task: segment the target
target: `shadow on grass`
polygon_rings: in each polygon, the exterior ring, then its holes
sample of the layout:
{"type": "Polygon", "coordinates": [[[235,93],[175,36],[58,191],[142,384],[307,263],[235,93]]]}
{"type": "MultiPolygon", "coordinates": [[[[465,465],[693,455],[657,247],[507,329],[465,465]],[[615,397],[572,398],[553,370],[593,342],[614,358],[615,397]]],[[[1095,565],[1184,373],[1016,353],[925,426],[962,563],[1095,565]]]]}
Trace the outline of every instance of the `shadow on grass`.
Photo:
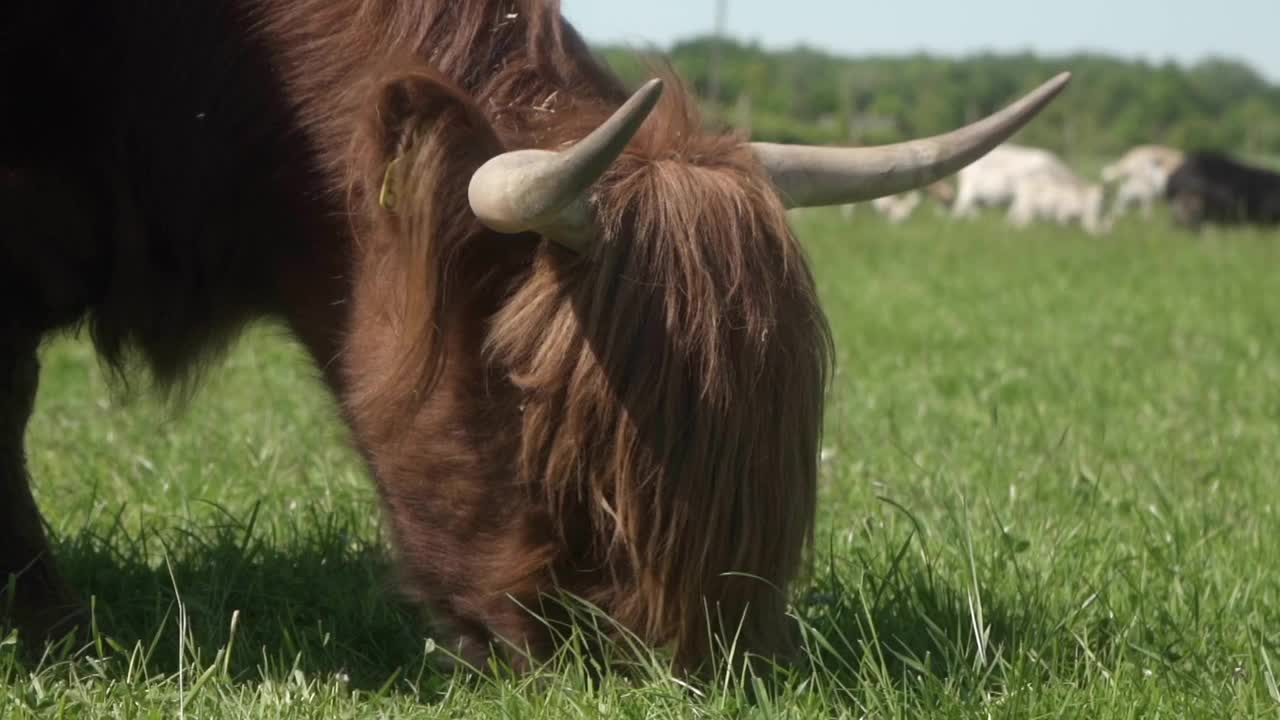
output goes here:
{"type": "MultiPolygon", "coordinates": [[[[424,651],[432,629],[416,611],[398,600],[386,547],[349,514],[287,518],[266,529],[255,528],[253,518],[134,537],[119,529],[101,536],[85,532],[57,542],[59,564],[84,597],[94,597],[97,629],[122,664],[139,651],[153,676],[175,676],[182,663],[206,668],[231,647],[225,663],[231,679],[242,682],[293,680],[300,671],[306,678],[335,679],[356,690],[410,689],[428,703],[455,678],[437,667],[441,656],[424,651]]],[[[798,607],[807,651],[802,661],[785,674],[796,687],[817,675],[853,708],[862,688],[892,686],[910,694],[932,687],[974,697],[1062,670],[1079,661],[1079,649],[1047,587],[1012,588],[997,577],[1010,571],[987,562],[970,585],[936,569],[926,552],[911,552],[914,533],[899,547],[888,536],[864,557],[832,557],[807,590],[798,607]]],[[[1109,642],[1105,627],[1093,625],[1090,644],[1100,653],[1109,642]]]]}
{"type": "Polygon", "coordinates": [[[995,666],[1000,660],[1019,653],[1026,634],[1027,619],[1001,603],[984,597],[980,619],[970,601],[970,594],[932,578],[916,576],[888,588],[848,588],[839,575],[824,575],[805,596],[799,611],[803,621],[807,655],[813,671],[838,678],[843,686],[854,687],[868,681],[907,688],[925,676],[934,681],[952,678],[974,679],[974,670],[995,666]]]}
{"type": "Polygon", "coordinates": [[[377,689],[395,677],[416,680],[420,693],[445,680],[435,667],[440,658],[423,652],[432,629],[414,609],[399,601],[386,548],[366,529],[356,533],[354,518],[300,514],[266,529],[255,528],[254,514],[247,522],[229,519],[225,523],[131,536],[118,527],[102,536],[87,531],[57,540],[54,551],[60,568],[86,602],[92,602],[95,630],[106,653],[126,663],[139,652],[147,672],[159,676],[176,674],[181,662],[207,668],[222,651],[229,675],[236,680],[289,679],[302,672],[306,677],[335,678],[355,689],[377,689]]]}

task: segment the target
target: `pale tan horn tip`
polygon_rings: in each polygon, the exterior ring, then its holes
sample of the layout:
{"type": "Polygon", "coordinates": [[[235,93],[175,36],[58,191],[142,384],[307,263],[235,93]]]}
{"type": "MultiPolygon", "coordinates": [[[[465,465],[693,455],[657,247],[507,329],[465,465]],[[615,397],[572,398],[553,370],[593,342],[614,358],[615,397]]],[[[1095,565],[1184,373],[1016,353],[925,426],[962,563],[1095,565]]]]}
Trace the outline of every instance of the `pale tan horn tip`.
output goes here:
{"type": "MultiPolygon", "coordinates": [[[[648,111],[651,110],[660,98],[664,89],[664,81],[660,78],[653,78],[642,85],[633,95],[631,100],[637,100],[636,104],[642,106],[648,111]]],[[[647,112],[643,113],[647,116],[647,112]]]]}
{"type": "Polygon", "coordinates": [[[751,143],[756,157],[769,175],[784,205],[789,208],[825,206],[864,201],[925,186],[957,171],[975,161],[1006,140],[1032,120],[1067,86],[1073,74],[1063,71],[1003,109],[971,124],[941,135],[882,146],[828,147],[751,143]]]}
{"type": "Polygon", "coordinates": [[[1070,71],[1063,71],[1041,85],[1034,94],[1039,94],[1043,93],[1045,102],[1051,100],[1064,90],[1071,80],[1073,76],[1070,71]]]}
{"type": "Polygon", "coordinates": [[[1072,71],[1062,71],[1043,83],[1040,87],[1051,87],[1056,91],[1068,84],[1072,78],[1072,71]]]}
{"type": "MultiPolygon", "coordinates": [[[[1005,136],[1002,141],[1015,131],[1028,123],[1046,107],[1065,89],[1072,79],[1072,72],[1063,71],[1046,81],[1001,113],[997,113],[992,119],[1002,116],[1010,129],[997,134],[1005,136]]],[[[991,143],[992,147],[999,142],[991,143]]]]}

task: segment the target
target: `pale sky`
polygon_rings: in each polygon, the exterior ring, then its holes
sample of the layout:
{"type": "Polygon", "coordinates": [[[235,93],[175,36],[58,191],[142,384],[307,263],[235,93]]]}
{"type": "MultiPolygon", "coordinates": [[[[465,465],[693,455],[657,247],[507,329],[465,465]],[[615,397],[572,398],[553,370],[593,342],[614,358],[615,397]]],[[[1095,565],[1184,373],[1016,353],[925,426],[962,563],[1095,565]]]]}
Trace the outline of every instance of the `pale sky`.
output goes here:
{"type": "MultiPolygon", "coordinates": [[[[925,50],[948,55],[984,50],[1055,53],[1095,49],[1131,58],[1189,63],[1213,54],[1245,61],[1274,82],[1280,82],[1280,0],[727,0],[729,33],[740,39],[756,40],[769,47],[788,47],[801,43],[847,55],[925,50]]],[[[561,0],[563,13],[592,42],[622,43],[642,49],[669,46],[673,40],[712,30],[715,0],[561,0]]]]}

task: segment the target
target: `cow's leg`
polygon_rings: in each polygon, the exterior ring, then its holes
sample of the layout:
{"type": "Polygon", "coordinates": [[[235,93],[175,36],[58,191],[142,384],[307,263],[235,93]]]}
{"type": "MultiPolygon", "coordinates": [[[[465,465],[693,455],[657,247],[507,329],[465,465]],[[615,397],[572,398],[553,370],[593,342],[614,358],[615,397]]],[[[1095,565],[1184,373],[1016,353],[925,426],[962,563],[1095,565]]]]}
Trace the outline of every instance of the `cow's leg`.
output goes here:
{"type": "Polygon", "coordinates": [[[1107,216],[1109,221],[1114,221],[1119,220],[1124,213],[1128,206],[1128,202],[1122,192],[1118,190],[1107,216]]]}
{"type": "Polygon", "coordinates": [[[1152,218],[1153,210],[1153,198],[1149,195],[1145,195],[1139,200],[1140,204],[1142,216],[1145,220],[1149,220],[1152,218]]]}
{"type": "Polygon", "coordinates": [[[1026,193],[1018,193],[1014,198],[1007,212],[1006,221],[1015,227],[1022,228],[1030,224],[1034,216],[1035,212],[1032,202],[1026,193]]]}
{"type": "Polygon", "coordinates": [[[975,198],[971,186],[962,179],[959,184],[956,197],[951,209],[951,216],[954,218],[964,218],[971,217],[975,214],[975,198]]]}
{"type": "Polygon", "coordinates": [[[33,339],[18,341],[0,338],[0,579],[4,584],[0,599],[0,624],[7,619],[18,628],[28,649],[32,650],[50,640],[56,640],[73,630],[80,616],[80,607],[54,567],[40,515],[30,490],[23,443],[26,425],[33,409],[38,379],[37,341],[33,339]]]}
{"type": "Polygon", "coordinates": [[[1171,206],[1175,220],[1180,224],[1193,230],[1199,230],[1203,219],[1204,207],[1203,198],[1197,193],[1179,193],[1171,200],[1171,206]]]}

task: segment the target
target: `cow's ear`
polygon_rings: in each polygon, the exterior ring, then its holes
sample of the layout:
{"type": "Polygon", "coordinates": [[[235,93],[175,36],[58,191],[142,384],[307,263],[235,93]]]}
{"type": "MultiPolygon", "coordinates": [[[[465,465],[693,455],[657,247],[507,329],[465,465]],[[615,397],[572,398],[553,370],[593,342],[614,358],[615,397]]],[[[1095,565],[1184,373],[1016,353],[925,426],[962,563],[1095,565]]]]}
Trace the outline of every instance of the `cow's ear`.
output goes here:
{"type": "Polygon", "coordinates": [[[432,182],[438,193],[440,179],[449,178],[465,193],[468,178],[483,163],[503,150],[494,130],[469,97],[446,79],[426,68],[419,67],[387,74],[375,84],[372,101],[359,131],[358,144],[365,148],[363,168],[365,186],[375,191],[375,199],[384,209],[393,210],[422,182],[432,182]]]}

